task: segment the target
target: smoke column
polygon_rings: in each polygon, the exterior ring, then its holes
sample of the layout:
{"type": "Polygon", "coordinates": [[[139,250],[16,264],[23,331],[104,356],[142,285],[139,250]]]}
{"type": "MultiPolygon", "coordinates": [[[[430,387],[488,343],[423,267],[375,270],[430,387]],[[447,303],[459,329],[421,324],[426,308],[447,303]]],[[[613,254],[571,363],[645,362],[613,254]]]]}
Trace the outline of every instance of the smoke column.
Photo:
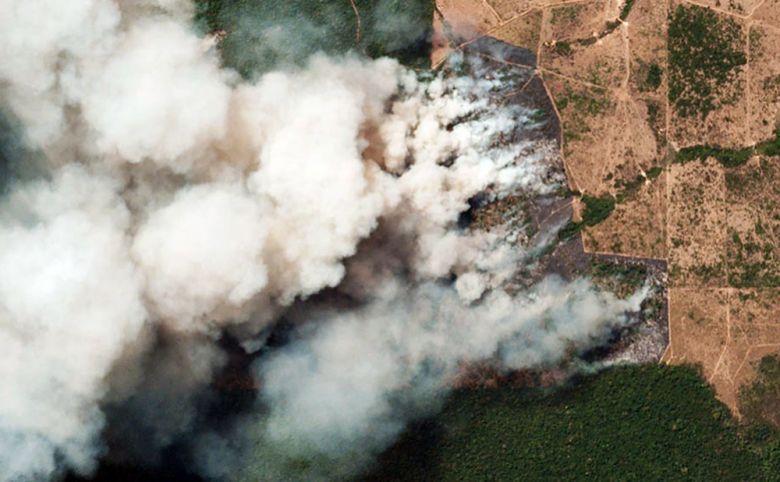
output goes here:
{"type": "Polygon", "coordinates": [[[194,7],[188,0],[0,0],[0,100],[21,126],[31,173],[7,185],[0,209],[0,481],[60,479],[67,470],[89,476],[107,450],[107,433],[125,441],[129,458],[153,464],[162,450],[186,437],[203,476],[216,479],[335,479],[353,476],[400,433],[408,420],[434,410],[462,365],[490,358],[506,369],[551,366],[602,341],[639,306],[643,293],[621,301],[581,280],[568,283],[553,277],[505,291],[519,267],[532,265],[545,236],[530,237],[521,221],[485,231],[460,227],[457,222],[477,194],[492,199],[551,195],[562,183],[555,144],[532,136],[509,143],[520,125],[527,134],[541,127],[529,108],[493,102],[499,91],[520,87],[490,74],[478,59],[451,58],[451,68],[437,74],[418,74],[389,59],[313,56],[304,66],[269,72],[250,83],[220,64],[217,52],[190,27],[194,7]],[[218,340],[227,334],[256,356],[253,369],[260,391],[254,408],[220,431],[200,424],[213,378],[227,361],[218,340]],[[288,343],[264,347],[266,337],[281,322],[293,328],[288,343]],[[472,75],[454,75],[465,64],[472,75]]]}

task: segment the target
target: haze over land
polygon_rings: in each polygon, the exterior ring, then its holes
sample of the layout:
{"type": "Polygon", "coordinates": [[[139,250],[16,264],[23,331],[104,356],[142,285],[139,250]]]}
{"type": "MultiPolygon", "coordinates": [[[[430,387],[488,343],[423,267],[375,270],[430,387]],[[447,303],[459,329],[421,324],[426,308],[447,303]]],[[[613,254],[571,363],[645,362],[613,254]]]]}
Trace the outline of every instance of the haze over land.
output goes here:
{"type": "Polygon", "coordinates": [[[778,113],[780,109],[780,4],[776,0],[630,1],[591,0],[566,4],[553,1],[490,2],[438,2],[446,18],[462,18],[467,5],[480,33],[538,52],[538,73],[549,89],[562,122],[562,150],[569,184],[584,195],[615,200],[614,211],[603,222],[583,229],[583,243],[588,252],[655,259],[668,264],[670,346],[663,359],[668,363],[701,365],[704,376],[735,415],[739,413],[739,392],[756,377],[756,365],[763,356],[779,353],[780,337],[776,321],[780,265],[777,206],[778,113]]]}
{"type": "Polygon", "coordinates": [[[0,480],[261,480],[614,479],[773,480],[779,472],[780,329],[775,315],[780,304],[780,183],[780,0],[440,0],[225,1],[214,0],[0,0],[0,158],[0,480]]]}
{"type": "Polygon", "coordinates": [[[486,203],[513,196],[521,203],[548,205],[559,199],[563,184],[556,143],[542,135],[546,123],[530,105],[498,101],[523,86],[491,69],[480,56],[454,55],[440,72],[412,71],[390,58],[316,54],[299,64],[292,61],[252,75],[225,67],[213,42],[191,26],[196,7],[188,1],[2,0],[0,22],[0,93],[16,148],[4,151],[4,193],[0,206],[0,400],[0,480],[60,479],[68,470],[89,477],[101,459],[153,466],[171,446],[186,453],[194,469],[209,478],[342,478],[352,476],[395,439],[408,421],[435,410],[465,364],[488,360],[500,370],[553,367],[603,343],[638,310],[647,289],[620,299],[582,279],[517,274],[534,271],[561,224],[535,234],[521,209],[487,229],[468,226],[463,217],[477,200],[486,203]],[[258,396],[239,412],[214,415],[220,395],[213,386],[236,352],[250,365],[258,396]]]}

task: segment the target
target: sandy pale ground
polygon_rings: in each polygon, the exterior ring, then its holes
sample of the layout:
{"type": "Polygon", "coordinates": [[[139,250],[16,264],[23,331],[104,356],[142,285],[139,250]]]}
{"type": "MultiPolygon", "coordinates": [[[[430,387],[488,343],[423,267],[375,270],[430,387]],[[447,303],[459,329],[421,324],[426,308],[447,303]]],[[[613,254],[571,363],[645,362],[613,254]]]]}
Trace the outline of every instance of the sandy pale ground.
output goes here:
{"type": "Polygon", "coordinates": [[[780,253],[775,253],[780,237],[780,223],[773,212],[780,207],[780,194],[773,191],[774,172],[765,173],[769,160],[755,159],[738,169],[727,169],[713,160],[666,166],[675,148],[707,143],[731,147],[749,146],[771,137],[780,113],[780,0],[636,0],[628,18],[616,25],[624,0],[545,1],[541,0],[438,0],[435,24],[437,34],[433,62],[438,64],[451,52],[486,34],[536,53],[536,71],[555,104],[554,109],[561,123],[561,145],[570,188],[591,195],[619,195],[632,185],[630,195],[622,196],[611,218],[584,233],[583,240],[586,251],[665,260],[669,263],[669,317],[671,342],[664,356],[665,362],[698,364],[723,401],[736,412],[738,388],[753,378],[753,363],[766,354],[780,353],[780,319],[774,316],[780,295],[772,274],[780,271],[780,253]],[[717,94],[731,98],[702,121],[679,117],[668,104],[666,36],[669,10],[679,5],[711,8],[722,18],[736,21],[743,35],[737,48],[744,51],[749,61],[728,85],[718,86],[717,94]],[[657,65],[665,72],[660,86],[648,87],[646,79],[649,66],[657,65]],[[760,263],[763,275],[754,280],[746,270],[760,263]],[[748,181],[748,189],[736,189],[734,183],[748,181]],[[664,167],[659,175],[647,176],[653,168],[664,167]]]}

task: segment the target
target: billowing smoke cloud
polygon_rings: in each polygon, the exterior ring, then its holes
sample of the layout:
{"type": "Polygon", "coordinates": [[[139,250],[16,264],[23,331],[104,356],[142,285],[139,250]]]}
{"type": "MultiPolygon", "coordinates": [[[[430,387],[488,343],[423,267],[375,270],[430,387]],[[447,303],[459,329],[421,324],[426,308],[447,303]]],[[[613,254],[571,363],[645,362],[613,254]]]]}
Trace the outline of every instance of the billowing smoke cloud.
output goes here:
{"type": "Polygon", "coordinates": [[[521,219],[508,219],[488,231],[458,226],[472,199],[550,197],[562,182],[555,145],[533,133],[540,127],[531,109],[498,99],[521,88],[512,78],[495,77],[479,59],[452,58],[453,69],[437,74],[416,74],[390,59],[312,57],[304,67],[270,72],[250,84],[220,65],[216,52],[188,26],[193,6],[184,0],[0,0],[0,98],[21,122],[30,147],[42,153],[45,178],[14,184],[0,206],[0,480],[46,480],[70,470],[90,475],[110,440],[146,463],[184,436],[190,437],[204,475],[215,478],[337,478],[351,475],[391,442],[409,419],[432,410],[462,366],[488,358],[506,369],[551,366],[600,342],[640,304],[642,293],[621,301],[583,282],[537,278],[505,290],[520,267],[531,266],[546,232],[532,238],[521,219]],[[214,375],[228,362],[219,340],[225,335],[237,340],[246,351],[260,351],[253,369],[260,389],[256,407],[226,431],[199,426],[214,375]],[[281,320],[294,332],[287,343],[264,347],[264,339],[281,320]]]}
{"type": "Polygon", "coordinates": [[[391,282],[383,287],[372,301],[355,310],[335,310],[329,306],[313,306],[304,316],[317,322],[294,343],[259,360],[255,368],[263,381],[262,402],[263,410],[238,423],[224,440],[211,433],[200,440],[198,459],[209,476],[233,478],[238,465],[245,479],[300,480],[326,480],[351,476],[396,437],[410,418],[426,414],[437,407],[461,368],[470,361],[490,359],[511,370],[554,366],[566,356],[605,341],[612,329],[626,323],[624,312],[638,310],[644,292],[622,301],[606,293],[596,293],[585,280],[567,284],[550,277],[523,295],[511,297],[502,291],[493,291],[476,306],[465,305],[454,291],[429,282],[412,287],[391,282]],[[239,465],[223,452],[232,444],[242,461],[239,465]],[[304,464],[300,461],[318,461],[314,464],[304,464]]]}
{"type": "Polygon", "coordinates": [[[186,331],[196,331],[209,328],[213,324],[243,317],[236,311],[267,285],[267,274],[262,252],[266,236],[266,227],[263,222],[264,213],[259,203],[233,186],[201,185],[180,192],[171,203],[152,213],[147,221],[140,227],[133,245],[133,253],[147,276],[147,290],[150,303],[159,318],[173,327],[186,331]]]}
{"type": "Polygon", "coordinates": [[[136,163],[146,159],[177,172],[188,172],[201,151],[225,134],[229,104],[230,88],[225,83],[227,75],[218,69],[216,60],[203,55],[200,41],[185,26],[171,20],[150,20],[133,24],[125,34],[115,40],[117,47],[103,58],[85,60],[80,78],[70,80],[70,95],[75,96],[82,110],[83,119],[93,132],[97,155],[117,158],[122,162],[136,163]]]}
{"type": "Polygon", "coordinates": [[[93,469],[101,448],[95,442],[104,424],[98,403],[105,393],[104,378],[127,344],[138,338],[146,320],[146,312],[141,297],[142,280],[129,255],[129,240],[126,234],[131,219],[127,209],[116,194],[117,186],[112,180],[90,175],[79,166],[69,166],[55,173],[52,181],[21,186],[0,205],[0,343],[3,361],[0,365],[0,476],[3,480],[40,479],[56,472],[60,461],[77,470],[87,472],[93,469]]]}

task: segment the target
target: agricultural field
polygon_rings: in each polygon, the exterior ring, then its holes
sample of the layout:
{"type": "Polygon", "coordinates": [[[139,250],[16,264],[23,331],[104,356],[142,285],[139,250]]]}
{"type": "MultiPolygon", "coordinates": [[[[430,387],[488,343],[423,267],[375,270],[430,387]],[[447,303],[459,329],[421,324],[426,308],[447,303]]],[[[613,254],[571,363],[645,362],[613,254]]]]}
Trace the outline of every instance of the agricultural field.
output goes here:
{"type": "Polygon", "coordinates": [[[458,25],[459,14],[472,13],[469,27],[454,38],[439,28],[439,36],[448,40],[440,52],[450,52],[482,36],[492,36],[529,50],[536,55],[536,71],[552,99],[560,124],[560,142],[570,191],[574,194],[573,219],[561,232],[562,240],[580,236],[586,252],[660,260],[668,263],[670,345],[663,359],[668,363],[698,365],[721,399],[738,416],[738,392],[756,376],[752,366],[766,354],[780,353],[779,321],[760,305],[772,302],[769,293],[780,287],[778,159],[780,148],[780,0],[666,0],[490,1],[438,0],[436,14],[441,25],[458,25]],[[593,216],[592,199],[610,200],[607,216],[593,216]]]}
{"type": "Polygon", "coordinates": [[[711,9],[685,4],[670,4],[668,40],[669,84],[668,96],[671,110],[672,139],[681,146],[688,146],[702,143],[738,147],[744,144],[747,110],[746,94],[747,58],[747,29],[744,20],[711,9]]]}
{"type": "MultiPolygon", "coordinates": [[[[549,103],[547,115],[560,145],[572,206],[556,209],[571,219],[558,234],[563,244],[602,260],[583,269],[598,285],[626,296],[648,280],[647,262],[664,268],[662,297],[646,304],[649,315],[668,324],[653,343],[669,343],[659,354],[662,363],[610,368],[596,375],[576,378],[563,387],[530,389],[522,382],[494,384],[497,373],[474,371],[476,386],[467,383],[445,402],[441,414],[417,421],[361,480],[447,480],[577,478],[609,479],[619,472],[626,478],[758,480],[774,478],[780,467],[780,442],[777,400],[780,385],[780,322],[775,315],[780,307],[780,128],[780,0],[445,0],[390,3],[388,11],[377,11],[375,2],[229,2],[199,1],[198,21],[203,31],[225,31],[221,47],[225,63],[250,79],[273,66],[295,64],[323,46],[330,54],[356,50],[374,57],[389,54],[414,67],[440,66],[448,56],[490,38],[525,50],[525,57],[506,56],[499,50],[481,49],[488,61],[527,71],[527,80],[516,95],[532,95],[549,103]],[[393,17],[405,27],[387,29],[384,20],[393,17]],[[250,24],[246,18],[270,19],[269,25],[250,24]],[[270,24],[291,25],[284,33],[273,30],[270,24]],[[252,9],[265,9],[264,16],[252,15],[252,9]]],[[[475,212],[474,223],[490,227],[514,208],[512,198],[475,212]]]]}
{"type": "MultiPolygon", "coordinates": [[[[780,104],[780,2],[747,0],[718,1],[656,0],[445,0],[390,3],[390,11],[377,12],[372,1],[346,2],[199,2],[198,20],[205,31],[225,30],[222,48],[225,62],[246,77],[256,76],[272,65],[295,63],[324,46],[332,54],[356,49],[373,56],[392,54],[413,66],[438,65],[449,55],[486,36],[527,50],[530,56],[519,64],[534,70],[528,85],[538,85],[552,101],[551,112],[560,126],[559,138],[569,190],[574,196],[572,221],[560,233],[563,240],[579,238],[586,252],[668,262],[670,344],[663,360],[669,363],[698,365],[714,386],[718,397],[737,415],[739,390],[754,378],[753,364],[765,355],[780,351],[780,337],[770,312],[757,308],[774,288],[780,288],[780,219],[776,213],[780,197],[777,185],[780,138],[776,133],[780,104]],[[261,17],[294,27],[286,30],[306,32],[300,39],[285,37],[264,25],[247,24],[253,9],[271,10],[261,17]],[[387,29],[381,22],[390,16],[404,19],[405,29],[387,29]],[[274,42],[285,43],[284,56],[275,56],[274,42]],[[742,319],[767,328],[749,330],[742,319]]],[[[498,56],[490,60],[512,64],[518,61],[498,56]]]]}

